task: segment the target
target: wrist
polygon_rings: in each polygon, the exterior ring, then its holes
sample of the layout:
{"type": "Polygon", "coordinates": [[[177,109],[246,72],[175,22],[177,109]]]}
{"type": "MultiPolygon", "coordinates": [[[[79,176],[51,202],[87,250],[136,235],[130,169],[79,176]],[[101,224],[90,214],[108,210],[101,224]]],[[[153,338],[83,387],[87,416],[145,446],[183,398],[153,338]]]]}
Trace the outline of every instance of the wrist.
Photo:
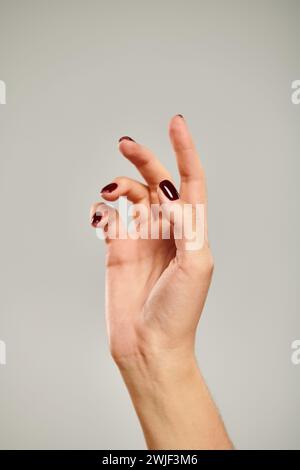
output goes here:
{"type": "Polygon", "coordinates": [[[193,350],[175,351],[171,351],[139,353],[133,356],[114,359],[124,379],[127,386],[133,387],[143,382],[144,386],[156,383],[158,385],[165,385],[171,382],[185,379],[196,373],[199,373],[199,369],[195,355],[193,350]]]}
{"type": "Polygon", "coordinates": [[[175,404],[181,393],[185,394],[187,390],[193,387],[195,383],[203,380],[194,353],[177,354],[168,352],[157,356],[156,354],[136,357],[134,359],[119,361],[117,365],[120,371],[133,403],[139,417],[143,422],[143,416],[148,423],[148,412],[153,416],[169,406],[171,400],[175,404]]]}

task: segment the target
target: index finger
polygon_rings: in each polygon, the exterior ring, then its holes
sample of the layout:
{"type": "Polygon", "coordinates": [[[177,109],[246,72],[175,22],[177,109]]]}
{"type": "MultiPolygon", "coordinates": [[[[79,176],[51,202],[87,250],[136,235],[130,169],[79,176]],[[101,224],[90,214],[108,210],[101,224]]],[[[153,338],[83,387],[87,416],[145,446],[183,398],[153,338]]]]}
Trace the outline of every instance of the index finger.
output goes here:
{"type": "Polygon", "coordinates": [[[180,192],[182,199],[188,202],[193,203],[199,202],[204,203],[206,202],[206,192],[205,175],[194,142],[190,133],[185,119],[180,115],[176,115],[171,120],[169,126],[169,135],[177,160],[177,164],[181,179],[181,188],[180,192]]]}

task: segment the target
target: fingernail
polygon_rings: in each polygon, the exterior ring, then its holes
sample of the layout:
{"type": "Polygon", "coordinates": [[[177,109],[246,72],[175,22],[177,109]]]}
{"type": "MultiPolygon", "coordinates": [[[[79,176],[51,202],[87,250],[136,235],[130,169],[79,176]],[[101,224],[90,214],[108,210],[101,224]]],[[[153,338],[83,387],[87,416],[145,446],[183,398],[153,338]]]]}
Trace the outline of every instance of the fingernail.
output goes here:
{"type": "Polygon", "coordinates": [[[182,117],[180,118],[184,119],[184,116],[181,114],[177,114],[177,116],[182,117]]]}
{"type": "Polygon", "coordinates": [[[107,185],[101,189],[100,193],[111,193],[116,190],[118,186],[117,183],[111,183],[107,185]]]}
{"type": "Polygon", "coordinates": [[[179,199],[180,196],[175,187],[169,180],[164,180],[158,184],[160,188],[168,199],[172,201],[179,199]]]}
{"type": "Polygon", "coordinates": [[[97,212],[92,216],[91,223],[95,228],[101,220],[102,218],[102,214],[99,212],[97,212]]]}
{"type": "Polygon", "coordinates": [[[131,137],[127,136],[122,136],[119,140],[120,143],[122,140],[128,140],[134,142],[135,142],[131,137]]]}

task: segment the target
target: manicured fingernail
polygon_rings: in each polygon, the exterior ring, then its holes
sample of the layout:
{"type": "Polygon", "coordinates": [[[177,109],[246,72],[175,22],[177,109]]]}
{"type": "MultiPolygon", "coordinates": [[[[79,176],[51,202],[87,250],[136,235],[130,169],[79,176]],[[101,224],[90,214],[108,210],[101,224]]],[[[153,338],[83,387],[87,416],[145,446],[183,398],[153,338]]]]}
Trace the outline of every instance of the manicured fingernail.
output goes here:
{"type": "Polygon", "coordinates": [[[103,193],[111,193],[116,190],[118,186],[117,183],[111,183],[102,188],[100,192],[103,193]]]}
{"type": "Polygon", "coordinates": [[[177,116],[182,117],[180,118],[184,119],[184,116],[181,114],[177,114],[177,116]]]}
{"type": "Polygon", "coordinates": [[[128,140],[134,142],[135,142],[131,137],[127,136],[122,136],[119,140],[120,143],[122,140],[128,140]]]}
{"type": "Polygon", "coordinates": [[[175,187],[169,180],[164,180],[158,184],[160,188],[168,199],[172,201],[179,199],[180,196],[175,187]]]}
{"type": "Polygon", "coordinates": [[[101,220],[102,218],[102,214],[99,212],[97,212],[92,216],[91,223],[95,228],[101,220]]]}

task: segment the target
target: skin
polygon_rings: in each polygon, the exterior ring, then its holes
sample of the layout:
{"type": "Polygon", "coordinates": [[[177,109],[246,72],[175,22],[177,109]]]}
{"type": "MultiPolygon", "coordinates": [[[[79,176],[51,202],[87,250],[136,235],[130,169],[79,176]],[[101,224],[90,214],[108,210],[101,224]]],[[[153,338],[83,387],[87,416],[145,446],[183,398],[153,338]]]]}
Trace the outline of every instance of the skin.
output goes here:
{"type": "Polygon", "coordinates": [[[205,303],[213,271],[213,260],[207,237],[206,209],[207,205],[205,175],[196,149],[185,119],[177,114],[169,122],[169,136],[176,158],[181,181],[179,193],[181,198],[171,202],[159,187],[159,183],[164,180],[172,181],[172,177],[150,150],[139,143],[124,139],[118,145],[122,155],[134,164],[144,179],[146,184],[124,177],[118,177],[114,181],[118,186],[113,192],[101,194],[105,201],[115,201],[121,196],[126,196],[135,204],[143,203],[147,208],[151,204],[161,203],[166,207],[188,203],[192,204],[201,203],[205,208],[205,235],[203,247],[192,251],[186,249],[185,239],[163,239],[153,240],[111,239],[107,230],[107,222],[118,215],[103,202],[98,202],[91,207],[91,219],[96,212],[102,214],[102,220],[95,226],[104,228],[107,246],[106,271],[106,318],[111,353],[124,379],[142,427],[148,449],[232,449],[232,444],[203,378],[195,356],[195,338],[197,326],[205,303]]]}

